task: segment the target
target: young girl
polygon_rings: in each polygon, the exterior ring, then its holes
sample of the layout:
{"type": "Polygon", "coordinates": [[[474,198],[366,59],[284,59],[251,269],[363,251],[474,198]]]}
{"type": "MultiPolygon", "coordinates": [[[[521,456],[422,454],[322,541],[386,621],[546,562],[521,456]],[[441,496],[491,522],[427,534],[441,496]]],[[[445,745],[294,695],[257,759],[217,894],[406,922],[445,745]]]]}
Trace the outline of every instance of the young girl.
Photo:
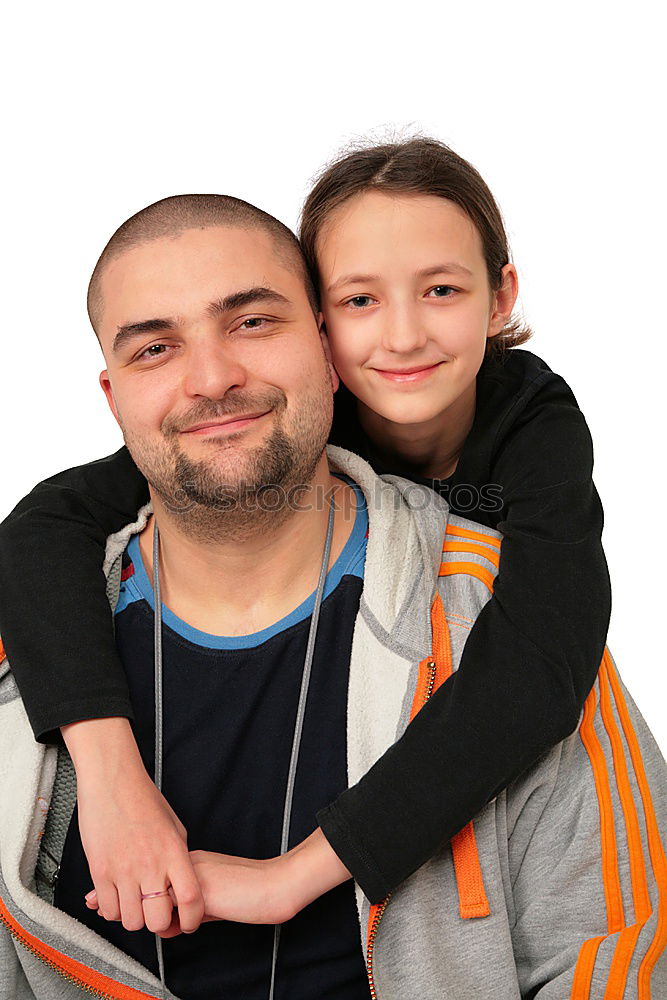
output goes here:
{"type": "MultiPolygon", "coordinates": [[[[534,354],[517,348],[531,333],[510,317],[518,288],[501,217],[492,195],[475,169],[438,141],[420,138],[350,152],[326,169],[305,202],[301,230],[303,253],[320,286],[322,312],[336,367],[345,386],[337,393],[332,441],[362,455],[381,473],[398,474],[428,485],[446,498],[453,512],[502,531],[503,543],[494,593],[470,631],[459,670],[439,688],[398,741],[360,782],[319,813],[321,866],[337,861],[334,878],[313,878],[312,898],[351,874],[373,903],[383,899],[528,766],[574,729],[602,657],[610,615],[610,583],[600,540],[604,517],[592,478],[592,445],[586,422],[567,383],[534,354]]],[[[148,498],[147,485],[124,448],[111,457],[63,473],[39,485],[12,512],[0,529],[0,609],[3,639],[37,739],[53,741],[62,727],[77,769],[83,839],[104,916],[127,917],[116,891],[118,865],[131,866],[137,886],[173,884],[176,897],[187,855],[178,821],[138,766],[129,723],[132,712],[123,670],[115,647],[101,566],[106,536],[132,521],[148,498]],[[72,583],[69,566],[77,566],[77,584],[72,583]]],[[[185,917],[189,903],[184,894],[178,908],[185,917]]]]}

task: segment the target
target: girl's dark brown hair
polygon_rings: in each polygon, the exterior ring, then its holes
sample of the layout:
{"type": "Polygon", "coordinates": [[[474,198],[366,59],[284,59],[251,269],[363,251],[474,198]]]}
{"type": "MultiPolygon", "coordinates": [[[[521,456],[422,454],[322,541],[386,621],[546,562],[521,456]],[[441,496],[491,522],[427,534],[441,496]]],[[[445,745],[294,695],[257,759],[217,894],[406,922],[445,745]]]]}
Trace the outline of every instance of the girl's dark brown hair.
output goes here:
{"type": "MultiPolygon", "coordinates": [[[[501,214],[491,192],[475,168],[446,145],[432,138],[416,137],[404,141],[394,142],[346,151],[323,170],[305,201],[301,216],[299,238],[309,269],[317,282],[318,278],[316,244],[323,227],[333,211],[356,194],[370,190],[375,190],[392,194],[412,193],[438,196],[453,202],[464,211],[475,225],[480,235],[491,289],[496,292],[501,286],[501,270],[510,260],[509,246],[501,214]]],[[[497,354],[526,342],[532,335],[530,328],[519,319],[511,317],[500,333],[487,341],[486,354],[497,354]]]]}

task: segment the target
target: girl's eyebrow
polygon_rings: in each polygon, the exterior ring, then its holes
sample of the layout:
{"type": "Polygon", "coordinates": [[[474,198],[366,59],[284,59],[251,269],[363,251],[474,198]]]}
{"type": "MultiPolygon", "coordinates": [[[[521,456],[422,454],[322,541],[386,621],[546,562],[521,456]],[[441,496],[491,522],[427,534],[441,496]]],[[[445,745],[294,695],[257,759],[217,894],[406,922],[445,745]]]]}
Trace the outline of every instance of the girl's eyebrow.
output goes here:
{"type": "Polygon", "coordinates": [[[378,275],[351,274],[343,276],[330,285],[327,290],[330,292],[335,290],[340,287],[349,284],[361,283],[361,284],[380,279],[378,275]]]}
{"type": "MultiPolygon", "coordinates": [[[[448,274],[459,274],[471,277],[473,276],[472,272],[465,266],[456,262],[449,262],[437,265],[414,272],[416,277],[430,277],[445,273],[448,274]]],[[[380,275],[358,274],[348,274],[339,278],[328,287],[327,291],[331,292],[345,285],[354,284],[364,284],[373,281],[379,280],[380,275]]]]}
{"type": "Polygon", "coordinates": [[[473,273],[468,268],[461,264],[454,262],[447,262],[449,263],[439,264],[416,272],[416,277],[431,277],[443,273],[461,274],[472,277],[473,273]]]}

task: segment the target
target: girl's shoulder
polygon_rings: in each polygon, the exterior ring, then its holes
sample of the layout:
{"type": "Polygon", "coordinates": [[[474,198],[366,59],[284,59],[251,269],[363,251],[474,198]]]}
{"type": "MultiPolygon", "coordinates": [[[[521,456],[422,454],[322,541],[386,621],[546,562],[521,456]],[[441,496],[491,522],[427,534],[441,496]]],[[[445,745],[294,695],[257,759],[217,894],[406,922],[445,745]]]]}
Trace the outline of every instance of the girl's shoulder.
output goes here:
{"type": "Polygon", "coordinates": [[[513,347],[500,354],[493,354],[484,359],[477,378],[477,398],[476,417],[488,426],[493,426],[497,434],[501,435],[519,420],[528,418],[530,414],[551,404],[567,407],[581,412],[571,388],[562,376],[552,370],[545,360],[532,352],[513,347]]]}
{"type": "Polygon", "coordinates": [[[545,360],[532,352],[521,348],[513,348],[500,352],[494,352],[484,359],[478,375],[478,389],[495,385],[503,389],[503,394],[516,400],[532,396],[545,386],[563,389],[571,390],[562,376],[552,370],[545,360]]]}
{"type": "Polygon", "coordinates": [[[527,350],[511,348],[501,357],[488,356],[478,372],[476,411],[473,426],[465,444],[459,471],[469,477],[477,476],[480,481],[495,481],[510,467],[513,475],[521,469],[536,471],[539,466],[548,471],[560,455],[573,473],[589,466],[591,461],[591,437],[585,418],[570,387],[562,376],[552,370],[542,358],[527,350]]]}

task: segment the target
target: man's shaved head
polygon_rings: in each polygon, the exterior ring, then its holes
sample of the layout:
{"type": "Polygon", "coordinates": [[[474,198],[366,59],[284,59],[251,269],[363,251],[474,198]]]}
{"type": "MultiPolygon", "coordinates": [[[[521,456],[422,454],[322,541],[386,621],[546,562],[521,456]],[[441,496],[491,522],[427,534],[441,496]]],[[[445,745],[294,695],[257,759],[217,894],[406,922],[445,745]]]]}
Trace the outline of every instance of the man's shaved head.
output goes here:
{"type": "Polygon", "coordinates": [[[174,238],[187,230],[222,226],[230,228],[253,229],[264,231],[272,238],[278,255],[288,268],[300,274],[310,303],[315,314],[319,308],[317,292],[296,238],[289,228],[271,215],[240,199],[216,194],[190,194],[167,197],[141,210],[122,224],[107,243],[96,265],[89,283],[87,301],[88,313],[92,326],[98,335],[103,306],[101,285],[104,271],[111,261],[137,246],[157,239],[174,238]]]}

